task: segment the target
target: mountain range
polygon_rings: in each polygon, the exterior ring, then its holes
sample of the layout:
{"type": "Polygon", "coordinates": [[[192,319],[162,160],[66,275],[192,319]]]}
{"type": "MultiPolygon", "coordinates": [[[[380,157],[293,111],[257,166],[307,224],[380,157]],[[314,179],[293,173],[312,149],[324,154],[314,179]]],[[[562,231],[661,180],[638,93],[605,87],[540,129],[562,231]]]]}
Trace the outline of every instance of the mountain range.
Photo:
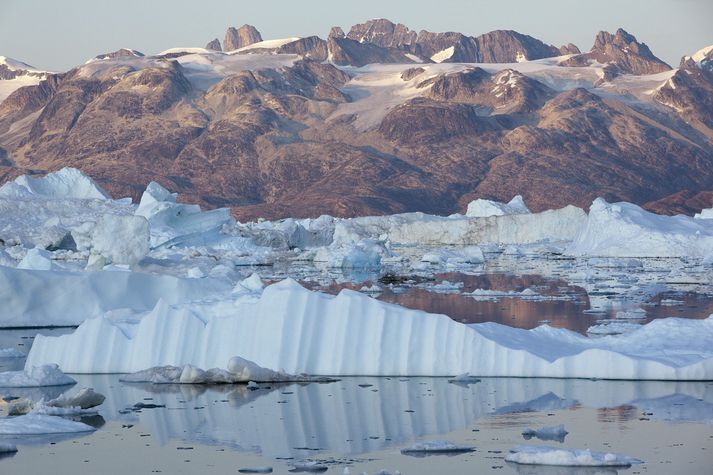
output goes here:
{"type": "Polygon", "coordinates": [[[416,211],[443,214],[461,212],[474,197],[506,201],[520,193],[533,211],[573,204],[586,208],[595,197],[634,202],[661,213],[692,213],[713,204],[713,46],[684,57],[673,69],[627,31],[599,32],[586,53],[571,44],[557,47],[512,30],[498,30],[478,36],[410,30],[407,26],[379,19],[352,26],[347,33],[335,26],[325,40],[316,36],[264,41],[255,26],[229,27],[222,43],[216,37],[203,48],[175,48],[150,56],[130,48],[99,55],[63,73],[48,73],[0,56],[0,183],[22,174],[43,173],[71,165],[89,174],[114,195],[138,198],[150,179],[207,208],[228,206],[239,219],[317,216],[321,214],[348,216],[416,211]]]}

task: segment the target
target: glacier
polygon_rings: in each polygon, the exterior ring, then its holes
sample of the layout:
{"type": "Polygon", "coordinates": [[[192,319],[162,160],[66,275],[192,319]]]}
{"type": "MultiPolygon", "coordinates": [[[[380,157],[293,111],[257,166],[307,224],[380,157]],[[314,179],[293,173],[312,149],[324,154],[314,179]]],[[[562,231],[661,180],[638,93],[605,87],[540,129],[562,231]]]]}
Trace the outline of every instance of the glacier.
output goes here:
{"type": "Polygon", "coordinates": [[[123,320],[120,325],[108,315],[86,320],[74,333],[55,337],[37,336],[26,361],[28,367],[55,362],[68,373],[129,373],[157,366],[190,364],[202,368],[219,367],[236,354],[263,367],[289,373],[331,376],[368,375],[450,376],[466,373],[476,376],[675,380],[713,380],[713,316],[703,320],[669,318],[656,320],[627,334],[590,339],[573,332],[544,325],[532,330],[524,330],[493,323],[464,325],[444,315],[431,314],[381,302],[354,291],[342,290],[337,297],[305,289],[291,278],[264,288],[261,294],[238,295],[233,301],[206,302],[171,306],[161,300],[151,311],[123,320]]]}

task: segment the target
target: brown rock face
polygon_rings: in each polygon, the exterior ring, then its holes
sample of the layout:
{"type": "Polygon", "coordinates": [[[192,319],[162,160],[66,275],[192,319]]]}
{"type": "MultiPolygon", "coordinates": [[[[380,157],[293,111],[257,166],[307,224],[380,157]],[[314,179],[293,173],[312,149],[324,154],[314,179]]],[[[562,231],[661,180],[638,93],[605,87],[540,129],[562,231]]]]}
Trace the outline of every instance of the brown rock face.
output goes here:
{"type": "Polygon", "coordinates": [[[384,19],[377,19],[352,26],[346,37],[352,40],[362,43],[368,43],[387,48],[405,49],[411,52],[411,45],[416,44],[417,33],[411,30],[406,26],[402,24],[395,24],[388,20],[384,19]]]}
{"type": "Polygon", "coordinates": [[[328,52],[327,41],[324,40],[316,36],[309,36],[311,37],[302,38],[279,47],[276,52],[278,53],[297,54],[315,61],[323,62],[328,58],[328,52]]]}
{"type": "MultiPolygon", "coordinates": [[[[383,116],[368,127],[358,126],[360,93],[345,72],[319,60],[301,59],[290,66],[247,70],[224,77],[207,89],[177,62],[156,57],[85,65],[14,92],[0,106],[0,161],[0,182],[30,170],[49,171],[72,165],[90,174],[113,195],[138,197],[151,179],[206,207],[230,206],[239,219],[317,216],[323,213],[346,216],[416,211],[444,214],[465,210],[466,203],[477,196],[505,201],[520,193],[534,211],[572,204],[587,207],[596,196],[676,210],[699,205],[713,188],[713,134],[704,115],[712,96],[710,74],[696,63],[688,64],[672,80],[675,87],[660,86],[655,103],[643,105],[608,94],[603,98],[584,88],[560,92],[514,70],[467,69],[448,74],[436,74],[433,65],[393,68],[387,87],[404,86],[399,76],[409,81],[408,92],[418,97],[382,105],[373,100],[369,107],[383,107],[383,116]],[[682,190],[690,190],[691,196],[675,197],[682,190]]],[[[336,44],[345,58],[352,54],[360,61],[405,54],[405,50],[331,36],[328,47],[336,44]]],[[[283,46],[290,51],[324,56],[322,40],[308,38],[283,46]]]]}
{"type": "Polygon", "coordinates": [[[515,62],[521,60],[532,60],[555,56],[559,55],[559,50],[553,46],[547,45],[533,37],[510,30],[496,30],[474,38],[480,51],[480,62],[491,63],[504,63],[515,62]]]}
{"type": "Polygon", "coordinates": [[[208,43],[205,48],[209,50],[216,51],[222,51],[221,45],[219,39],[215,38],[208,43]]]}
{"type": "Polygon", "coordinates": [[[594,44],[590,52],[575,56],[561,63],[565,66],[587,66],[593,61],[601,63],[611,63],[606,68],[610,78],[619,74],[632,74],[636,75],[651,74],[671,70],[670,66],[655,56],[650,50],[646,44],[637,42],[635,37],[620,28],[614,35],[608,32],[602,31],[597,34],[594,44]]]}
{"type": "Polygon", "coordinates": [[[704,191],[696,192],[688,190],[683,190],[655,201],[648,202],[643,205],[644,209],[660,214],[666,214],[673,215],[678,214],[693,215],[700,212],[701,210],[713,207],[713,191],[704,191]]]}
{"type": "Polygon", "coordinates": [[[713,71],[706,70],[691,60],[683,60],[680,69],[654,94],[654,100],[677,111],[689,124],[696,128],[702,128],[709,133],[713,133],[713,71]]]}
{"type": "Polygon", "coordinates": [[[581,54],[581,52],[577,46],[571,43],[566,44],[568,45],[564,45],[559,48],[559,53],[562,55],[577,54],[581,54]]]}
{"type": "Polygon", "coordinates": [[[371,43],[363,43],[347,38],[330,37],[327,43],[329,55],[334,64],[343,65],[350,65],[360,67],[368,64],[377,63],[407,63],[414,62],[414,60],[406,56],[404,51],[394,48],[381,47],[371,43]]]}
{"type": "Polygon", "coordinates": [[[246,24],[237,29],[233,27],[229,27],[226,33],[223,45],[226,52],[232,51],[262,41],[261,35],[257,29],[254,26],[246,24]]]}

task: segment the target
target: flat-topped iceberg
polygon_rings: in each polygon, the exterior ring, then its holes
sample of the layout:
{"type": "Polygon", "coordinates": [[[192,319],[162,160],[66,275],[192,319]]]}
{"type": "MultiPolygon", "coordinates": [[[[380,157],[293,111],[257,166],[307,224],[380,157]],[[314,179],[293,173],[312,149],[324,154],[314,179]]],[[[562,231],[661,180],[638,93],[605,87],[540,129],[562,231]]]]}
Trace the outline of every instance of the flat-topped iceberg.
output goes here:
{"type": "Polygon", "coordinates": [[[86,424],[69,420],[58,416],[54,416],[30,413],[25,415],[13,417],[4,417],[0,418],[0,435],[15,436],[22,436],[73,433],[94,432],[95,428],[86,424]]]}
{"type": "Polygon", "coordinates": [[[703,320],[659,319],[627,334],[591,339],[570,331],[544,325],[533,330],[524,330],[493,323],[464,325],[443,315],[427,313],[381,302],[357,292],[345,290],[334,296],[307,290],[290,278],[265,288],[260,296],[238,294],[233,301],[205,302],[171,306],[162,301],[150,312],[139,313],[119,324],[109,315],[87,320],[72,334],[57,337],[37,336],[27,359],[28,367],[54,361],[65,371],[72,373],[127,373],[157,366],[190,364],[200,368],[218,367],[237,353],[263,367],[276,368],[288,373],[334,376],[347,375],[401,375],[450,376],[466,373],[476,376],[675,380],[713,380],[713,317],[703,320]]]}
{"type": "Polygon", "coordinates": [[[572,449],[556,448],[544,446],[518,446],[511,449],[505,458],[506,461],[520,464],[531,465],[573,466],[606,467],[628,467],[634,464],[641,464],[641,460],[631,457],[608,452],[597,452],[586,449],[572,449]]]}

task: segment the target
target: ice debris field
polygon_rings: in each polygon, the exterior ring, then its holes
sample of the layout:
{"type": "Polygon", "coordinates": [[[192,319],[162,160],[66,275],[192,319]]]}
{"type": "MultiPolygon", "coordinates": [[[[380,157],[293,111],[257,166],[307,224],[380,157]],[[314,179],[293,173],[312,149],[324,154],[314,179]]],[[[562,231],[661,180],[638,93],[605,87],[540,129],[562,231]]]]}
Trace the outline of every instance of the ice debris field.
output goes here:
{"type": "MultiPolygon", "coordinates": [[[[554,256],[614,274],[641,267],[642,260],[668,258],[705,267],[713,262],[713,212],[707,209],[695,217],[655,215],[631,203],[608,203],[601,198],[594,201],[588,212],[573,206],[532,214],[520,196],[506,204],[483,200],[472,201],[464,215],[438,216],[415,213],[376,217],[296,219],[237,223],[227,209],[203,211],[196,205],[179,203],[175,194],[151,182],[137,205],[129,199],[113,199],[89,177],[74,169],[66,168],[42,177],[23,176],[0,187],[0,301],[6,302],[0,321],[1,327],[79,326],[63,336],[37,336],[27,357],[24,374],[0,375],[10,385],[28,384],[43,376],[35,373],[54,363],[64,373],[131,373],[152,370],[143,377],[173,380],[249,379],[229,370],[237,360],[250,372],[269,378],[360,375],[478,376],[674,380],[713,380],[713,319],[660,318],[643,325],[636,321],[638,308],[625,310],[615,324],[590,331],[591,337],[544,324],[529,331],[495,323],[464,324],[441,314],[429,313],[379,301],[369,296],[381,289],[374,285],[361,292],[345,289],[335,296],[309,289],[291,278],[291,266],[377,272],[394,267],[426,274],[487,264],[495,256],[554,256]],[[270,268],[286,268],[283,278],[264,280],[252,271],[270,268]]],[[[488,290],[473,292],[472,298],[548,299],[531,288],[522,292],[486,294],[488,290]]],[[[458,291],[459,287],[441,282],[442,291],[458,291]]]]}

